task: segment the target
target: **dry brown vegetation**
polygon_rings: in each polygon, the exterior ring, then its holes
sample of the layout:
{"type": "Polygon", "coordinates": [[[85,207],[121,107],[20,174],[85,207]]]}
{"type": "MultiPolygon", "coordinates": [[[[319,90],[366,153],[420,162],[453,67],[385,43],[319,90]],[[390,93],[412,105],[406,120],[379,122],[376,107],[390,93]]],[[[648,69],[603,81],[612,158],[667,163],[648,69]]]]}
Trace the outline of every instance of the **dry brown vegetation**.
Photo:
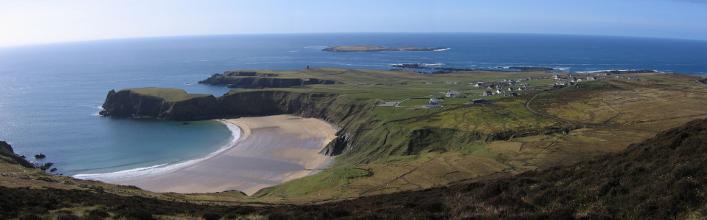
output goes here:
{"type": "Polygon", "coordinates": [[[569,166],[556,167],[541,171],[530,171],[516,176],[474,181],[419,191],[403,192],[314,205],[295,205],[273,206],[252,205],[244,206],[225,206],[203,205],[134,196],[127,197],[99,191],[51,189],[13,188],[0,187],[0,213],[2,217],[23,216],[28,219],[52,216],[64,219],[78,219],[80,215],[88,219],[101,219],[107,217],[134,219],[151,219],[156,217],[217,219],[222,218],[230,219],[267,217],[271,219],[503,219],[648,219],[703,218],[707,213],[707,159],[707,120],[696,120],[684,126],[661,133],[643,143],[630,146],[626,151],[569,166]]]}
{"type": "MultiPolygon", "coordinates": [[[[449,99],[441,109],[421,110],[409,105],[399,109],[373,108],[375,130],[367,131],[371,138],[385,135],[385,140],[365,146],[357,157],[342,156],[338,165],[320,174],[289,182],[248,197],[238,192],[207,194],[158,194],[133,188],[47,175],[40,171],[4,162],[0,164],[0,194],[20,202],[2,201],[4,216],[16,216],[37,211],[41,217],[62,215],[57,210],[80,216],[105,212],[113,216],[177,215],[183,217],[200,217],[211,214],[224,216],[325,218],[394,217],[407,215],[412,218],[579,218],[630,218],[653,217],[657,219],[690,216],[704,216],[705,141],[696,136],[703,135],[705,121],[665,133],[639,146],[627,147],[690,121],[707,117],[707,86],[693,77],[664,74],[632,74],[640,80],[608,79],[584,83],[577,87],[545,90],[547,73],[526,73],[528,77],[538,77],[536,88],[519,97],[492,98],[493,104],[466,107],[467,99],[449,99]],[[650,155],[643,155],[641,149],[658,149],[650,155]],[[300,205],[329,201],[316,206],[300,205]],[[268,204],[298,204],[272,207],[268,204]],[[408,144],[413,137],[416,144],[408,144]]],[[[470,81],[503,79],[509,75],[490,73],[467,73],[428,77],[395,72],[322,70],[302,73],[313,77],[342,79],[346,84],[334,87],[318,86],[282,90],[306,92],[311,91],[343,92],[356,99],[386,99],[399,100],[438,92],[441,87],[455,87],[470,94],[479,94],[476,90],[467,88],[470,81]],[[390,85],[355,84],[360,81],[374,81],[382,75],[390,85]],[[393,92],[388,87],[404,83],[410,85],[393,92]],[[458,85],[447,85],[447,81],[459,81],[458,85]],[[375,94],[360,91],[375,90],[375,94]]]]}

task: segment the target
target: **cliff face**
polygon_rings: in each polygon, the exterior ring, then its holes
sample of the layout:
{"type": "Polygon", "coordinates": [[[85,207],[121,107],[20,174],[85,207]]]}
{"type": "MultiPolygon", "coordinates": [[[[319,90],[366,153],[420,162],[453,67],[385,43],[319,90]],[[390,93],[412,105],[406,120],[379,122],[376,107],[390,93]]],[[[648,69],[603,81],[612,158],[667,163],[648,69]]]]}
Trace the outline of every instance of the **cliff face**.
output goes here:
{"type": "Polygon", "coordinates": [[[18,164],[22,166],[30,168],[34,166],[29,162],[23,158],[15,154],[11,146],[7,143],[3,141],[0,141],[0,159],[13,164],[18,164]]]}
{"type": "Polygon", "coordinates": [[[349,144],[348,140],[359,131],[361,126],[370,118],[368,110],[374,106],[370,103],[347,99],[336,94],[318,93],[303,93],[279,91],[253,91],[229,93],[221,97],[207,96],[196,97],[177,101],[169,101],[163,98],[141,94],[131,90],[109,91],[103,106],[104,110],[100,114],[104,116],[139,118],[151,118],[167,120],[199,120],[247,116],[261,116],[281,114],[291,114],[306,117],[313,117],[325,120],[340,127],[339,135],[343,138],[334,144],[330,144],[323,152],[329,155],[336,155],[343,152],[349,144]]]}
{"type": "Polygon", "coordinates": [[[100,114],[106,116],[140,118],[152,118],[174,120],[196,120],[213,118],[219,115],[217,99],[213,96],[208,96],[194,97],[189,99],[177,101],[169,101],[163,98],[141,94],[130,90],[122,90],[117,92],[112,89],[108,94],[102,107],[103,109],[100,114]]]}

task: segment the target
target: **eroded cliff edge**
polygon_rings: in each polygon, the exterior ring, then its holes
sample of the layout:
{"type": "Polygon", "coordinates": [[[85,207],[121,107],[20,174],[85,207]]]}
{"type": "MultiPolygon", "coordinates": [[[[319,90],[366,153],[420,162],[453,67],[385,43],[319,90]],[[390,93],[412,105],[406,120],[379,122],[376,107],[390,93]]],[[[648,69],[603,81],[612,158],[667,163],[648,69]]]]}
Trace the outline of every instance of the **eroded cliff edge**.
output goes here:
{"type": "Polygon", "coordinates": [[[352,99],[331,93],[307,93],[267,90],[231,92],[219,97],[211,95],[188,94],[184,91],[176,89],[140,88],[116,91],[112,90],[108,93],[100,114],[104,116],[135,118],[152,118],[156,119],[184,121],[214,119],[232,117],[277,115],[278,114],[289,114],[322,119],[334,124],[340,128],[338,138],[324,149],[323,153],[330,155],[337,155],[342,153],[350,143],[351,136],[357,135],[372,116],[369,111],[374,105],[370,102],[352,99]]]}
{"type": "Polygon", "coordinates": [[[34,167],[29,161],[25,160],[22,156],[15,154],[13,149],[10,144],[4,141],[0,141],[0,161],[3,161],[12,164],[18,164],[24,167],[30,168],[34,167]]]}

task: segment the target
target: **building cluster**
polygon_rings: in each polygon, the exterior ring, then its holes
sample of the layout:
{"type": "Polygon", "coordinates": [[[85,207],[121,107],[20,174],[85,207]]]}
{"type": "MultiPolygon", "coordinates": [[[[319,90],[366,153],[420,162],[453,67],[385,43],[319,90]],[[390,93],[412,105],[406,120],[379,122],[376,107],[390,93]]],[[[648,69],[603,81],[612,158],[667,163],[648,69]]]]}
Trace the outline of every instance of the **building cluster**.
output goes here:
{"type": "Polygon", "coordinates": [[[627,73],[632,73],[628,71],[610,71],[608,72],[596,72],[580,74],[574,74],[570,73],[565,75],[561,75],[557,74],[553,75],[554,87],[576,86],[578,84],[582,82],[588,81],[592,81],[610,78],[632,81],[640,81],[639,77],[635,76],[625,75],[627,73]]]}
{"type": "Polygon", "coordinates": [[[531,79],[527,78],[522,79],[505,79],[501,81],[491,82],[479,82],[473,83],[473,86],[479,88],[485,88],[481,95],[484,96],[518,96],[520,92],[524,91],[528,89],[527,81],[531,79]]]}
{"type": "MultiPolygon", "coordinates": [[[[428,108],[432,108],[441,107],[442,100],[437,98],[431,97],[427,102],[427,103],[424,107],[428,108]]],[[[463,93],[460,92],[455,90],[448,90],[445,92],[443,92],[445,98],[459,98],[463,97],[463,93]]]]}
{"type": "Polygon", "coordinates": [[[587,75],[583,77],[575,75],[570,74],[564,75],[555,74],[556,75],[553,75],[554,84],[553,82],[554,87],[574,86],[584,81],[593,81],[597,80],[597,76],[593,75],[587,75]]]}

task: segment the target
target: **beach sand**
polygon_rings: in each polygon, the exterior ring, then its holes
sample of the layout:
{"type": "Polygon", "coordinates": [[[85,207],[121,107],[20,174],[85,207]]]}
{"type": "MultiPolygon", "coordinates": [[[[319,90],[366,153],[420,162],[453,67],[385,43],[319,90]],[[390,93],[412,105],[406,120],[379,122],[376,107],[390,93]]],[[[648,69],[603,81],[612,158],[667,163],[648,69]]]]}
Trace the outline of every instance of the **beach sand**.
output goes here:
{"type": "Polygon", "coordinates": [[[141,175],[107,179],[95,178],[107,182],[125,185],[133,185],[149,191],[160,192],[195,193],[221,192],[231,190],[238,190],[250,195],[261,189],[315,173],[326,167],[332,158],[319,153],[327,144],[335,138],[336,128],[324,121],[312,118],[304,118],[288,115],[279,115],[263,117],[247,117],[220,121],[238,126],[241,130],[240,139],[231,146],[216,154],[202,160],[163,172],[157,172],[141,175]]]}

